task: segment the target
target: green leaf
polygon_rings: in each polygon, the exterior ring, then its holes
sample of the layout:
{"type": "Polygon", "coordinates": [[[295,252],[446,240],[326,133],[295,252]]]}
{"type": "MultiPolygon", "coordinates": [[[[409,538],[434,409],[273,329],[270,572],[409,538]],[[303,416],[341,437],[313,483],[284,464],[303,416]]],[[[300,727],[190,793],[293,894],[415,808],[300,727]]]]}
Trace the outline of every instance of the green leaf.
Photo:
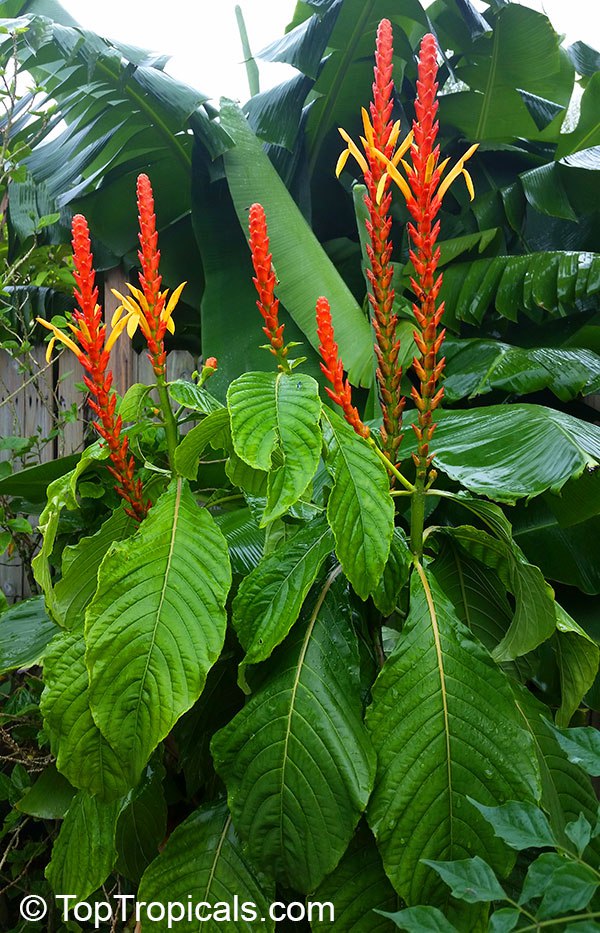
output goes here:
{"type": "Polygon", "coordinates": [[[78,506],[76,495],[76,486],[80,475],[97,459],[103,459],[109,454],[96,444],[85,450],[73,470],[50,483],[47,490],[47,503],[39,519],[39,526],[43,539],[41,549],[32,561],[32,567],[36,581],[40,586],[45,597],[47,611],[60,625],[61,619],[53,590],[50,558],[58,529],[59,520],[63,509],[76,510],[78,506]]]}
{"type": "Polygon", "coordinates": [[[573,715],[594,683],[598,670],[600,659],[600,649],[581,627],[570,617],[562,607],[556,604],[557,614],[557,630],[554,641],[559,666],[561,686],[561,704],[556,714],[556,722],[559,727],[567,727],[573,715]]]}
{"type": "Polygon", "coordinates": [[[264,553],[265,531],[260,529],[249,509],[243,508],[230,512],[225,512],[214,515],[214,519],[226,539],[233,573],[245,575],[255,568],[264,553]]]}
{"type": "Polygon", "coordinates": [[[548,709],[527,690],[514,683],[517,707],[523,719],[523,723],[530,732],[534,741],[542,778],[542,792],[541,805],[547,814],[554,834],[565,847],[569,847],[568,838],[565,833],[566,824],[577,819],[582,812],[593,825],[596,821],[598,804],[590,779],[580,767],[570,761],[558,743],[552,727],[547,720],[548,709]]]}
{"type": "Polygon", "coordinates": [[[499,662],[510,660],[528,653],[552,635],[556,626],[556,612],[552,591],[545,582],[538,568],[524,560],[517,548],[508,546],[504,541],[492,537],[485,532],[468,526],[459,526],[445,532],[473,557],[496,572],[507,590],[513,594],[515,602],[514,617],[505,635],[493,651],[493,657],[499,662]]]}
{"type": "Polygon", "coordinates": [[[331,587],[331,575],[306,625],[297,624],[284,644],[278,649],[269,662],[269,676],[254,693],[242,711],[213,738],[212,749],[216,769],[225,782],[234,823],[253,862],[272,877],[302,892],[312,891],[334,869],[346,849],[370,794],[374,769],[374,755],[363,725],[359,687],[358,648],[342,586],[331,587]]]}
{"type": "Polygon", "coordinates": [[[220,123],[235,141],[235,146],[223,157],[230,191],[242,228],[246,230],[248,205],[257,200],[265,209],[269,231],[270,245],[278,278],[277,295],[313,346],[318,347],[315,313],[316,299],[321,295],[326,295],[331,305],[337,343],[350,379],[355,385],[370,385],[373,377],[372,354],[372,338],[368,321],[311,230],[238,108],[230,101],[221,101],[220,123]],[[296,261],[300,252],[303,258],[302,264],[296,261]],[[304,273],[310,268],[310,276],[304,273]]]}
{"type": "Polygon", "coordinates": [[[62,576],[54,588],[54,606],[62,625],[69,629],[80,626],[84,618],[85,610],[96,591],[98,570],[111,544],[115,541],[127,539],[137,527],[137,523],[121,507],[114,512],[94,535],[81,538],[76,545],[71,545],[64,548],[62,556],[62,576]]]}
{"type": "Polygon", "coordinates": [[[332,933],[386,933],[390,926],[389,921],[377,918],[374,914],[392,910],[397,906],[398,898],[386,875],[373,837],[365,823],[361,822],[357,831],[336,869],[324,880],[310,898],[316,902],[333,904],[335,921],[311,922],[312,931],[328,930],[332,933]]]}
{"type": "Polygon", "coordinates": [[[124,422],[138,422],[141,418],[143,412],[146,399],[152,387],[141,383],[135,383],[128,388],[117,407],[117,414],[121,415],[124,422]]]}
{"type": "Polygon", "coordinates": [[[164,840],[167,828],[167,808],[162,783],[164,776],[164,768],[152,763],[147,766],[146,772],[139,786],[131,793],[123,804],[115,829],[115,844],[117,855],[116,867],[117,871],[133,882],[138,883],[147,866],[157,857],[160,843],[164,840]]]}
{"type": "Polygon", "coordinates": [[[556,847],[556,840],[545,815],[538,807],[528,802],[509,801],[497,807],[488,807],[469,797],[470,803],[481,813],[494,829],[496,836],[503,839],[505,843],[518,851],[528,848],[556,847]]]}
{"type": "Polygon", "coordinates": [[[503,908],[495,911],[490,918],[488,933],[510,933],[516,926],[521,915],[520,911],[515,908],[503,908]]]}
{"type": "Polygon", "coordinates": [[[542,920],[585,908],[589,903],[600,884],[600,880],[595,872],[588,866],[572,862],[568,862],[555,869],[552,875],[551,881],[545,892],[536,915],[542,920]]]}
{"type": "Polygon", "coordinates": [[[558,743],[572,763],[580,766],[589,774],[595,777],[600,777],[600,732],[593,727],[583,727],[567,729],[559,729],[548,723],[558,743]]]}
{"type": "Polygon", "coordinates": [[[434,435],[435,465],[450,477],[475,493],[511,504],[519,498],[536,496],[547,490],[558,492],[567,481],[600,464],[600,428],[593,424],[579,420],[560,411],[535,405],[498,405],[465,411],[442,411],[435,414],[439,422],[434,435]],[[552,457],[547,456],[547,450],[552,450],[552,457]]]}
{"type": "Polygon", "coordinates": [[[105,803],[81,791],[74,799],[65,817],[53,847],[51,860],[47,866],[45,874],[55,894],[72,894],[82,901],[102,885],[113,868],[116,857],[114,839],[116,822],[121,805],[120,801],[105,803]]]}
{"type": "Polygon", "coordinates": [[[44,502],[49,484],[74,468],[80,458],[79,454],[75,454],[23,469],[0,478],[0,495],[23,497],[32,502],[39,503],[44,502]]]}
{"type": "Polygon", "coordinates": [[[542,896],[545,892],[551,883],[553,874],[556,869],[562,867],[565,863],[564,857],[555,852],[541,854],[529,865],[519,900],[519,904],[526,904],[532,900],[542,896]]]}
{"type": "Polygon", "coordinates": [[[490,802],[515,796],[525,799],[537,798],[539,778],[531,739],[521,727],[507,678],[459,621],[450,602],[430,576],[418,567],[412,578],[410,612],[396,647],[376,680],[367,722],[378,756],[378,774],[368,814],[388,875],[406,903],[446,901],[448,895],[438,878],[421,860],[427,858],[455,860],[478,854],[486,858],[496,872],[506,872],[512,860],[504,845],[495,839],[482,817],[467,805],[466,795],[474,793],[490,802]]]}
{"type": "Polygon", "coordinates": [[[86,613],[86,658],[90,679],[89,701],[96,723],[136,782],[153,749],[167,735],[179,717],[192,706],[202,691],[207,673],[219,656],[225,635],[225,602],[231,581],[226,542],[208,511],[198,507],[184,480],[174,480],[154,506],[133,539],[113,544],[100,568],[98,590],[86,613]]]}
{"type": "Polygon", "coordinates": [[[389,917],[395,924],[397,928],[413,933],[458,933],[457,928],[448,921],[439,909],[431,907],[415,907],[404,909],[394,913],[384,913],[383,916],[389,917]]]}
{"type": "Polygon", "coordinates": [[[90,711],[88,689],[89,685],[88,674],[84,659],[85,646],[82,625],[73,631],[60,633],[51,644],[44,660],[44,676],[45,688],[40,701],[40,707],[58,770],[76,787],[85,790],[103,800],[111,801],[126,794],[132,785],[127,763],[122,763],[99,730],[90,711]]]}
{"type": "Polygon", "coordinates": [[[40,819],[62,819],[69,808],[76,792],[69,782],[58,772],[54,764],[50,764],[42,773],[35,783],[15,805],[17,810],[40,819]]]}
{"type": "Polygon", "coordinates": [[[255,469],[270,471],[268,483],[267,504],[261,525],[264,525],[285,513],[300,497],[306,489],[317,468],[321,447],[321,436],[318,424],[321,412],[317,383],[311,377],[300,374],[246,373],[230,385],[227,396],[230,410],[232,438],[237,455],[255,469]],[[275,466],[273,459],[275,451],[280,452],[283,463],[275,466]]]}
{"type": "Polygon", "coordinates": [[[239,668],[239,686],[246,685],[245,674],[246,667],[264,660],[270,656],[274,648],[282,642],[299,616],[303,603],[325,560],[333,549],[333,536],[326,522],[323,518],[299,530],[290,540],[263,559],[253,571],[243,580],[233,604],[233,624],[241,644],[246,654],[239,668]]]}
{"type": "Polygon", "coordinates": [[[476,855],[474,858],[450,861],[439,861],[424,859],[424,863],[433,868],[447,885],[451,888],[452,896],[470,903],[489,902],[496,900],[504,900],[506,895],[495,874],[488,864],[476,855]]]}
{"type": "MultiPolygon", "coordinates": [[[[256,929],[256,919],[269,917],[269,903],[275,899],[275,888],[260,874],[246,856],[233,827],[226,806],[221,802],[198,809],[174,830],[161,854],[153,861],[144,874],[138,892],[138,901],[180,902],[185,912],[189,896],[194,904],[207,903],[213,906],[213,922],[198,923],[198,927],[212,933],[233,925],[236,930],[249,932],[256,929]],[[244,903],[252,903],[255,914],[244,912],[244,903]]],[[[167,921],[152,922],[144,920],[144,928],[167,931],[167,921]]],[[[274,923],[268,919],[260,925],[267,933],[274,930],[274,923]]]]}
{"type": "Polygon", "coordinates": [[[43,597],[34,597],[11,606],[0,614],[0,674],[20,668],[27,668],[39,663],[44,656],[48,645],[58,629],[45,612],[43,597]]]}
{"type": "Polygon", "coordinates": [[[446,340],[443,345],[447,361],[444,371],[445,399],[451,402],[465,397],[474,398],[495,390],[499,390],[520,395],[530,394],[548,388],[562,401],[569,401],[580,395],[587,395],[600,389],[600,356],[590,350],[582,349],[544,348],[522,349],[497,340],[473,339],[469,340],[446,340]]]}
{"type": "Polygon", "coordinates": [[[182,439],[175,451],[175,468],[177,473],[192,481],[197,478],[200,456],[209,443],[215,450],[227,446],[230,434],[229,425],[229,414],[226,409],[222,407],[209,414],[182,439]]]}
{"type": "Polygon", "coordinates": [[[565,834],[575,846],[578,854],[580,858],[589,844],[591,837],[592,827],[583,813],[580,813],[577,819],[569,823],[565,827],[565,834]]]}
{"type": "Polygon", "coordinates": [[[382,578],[372,594],[375,605],[383,615],[388,616],[394,611],[400,592],[408,581],[412,561],[412,557],[406,536],[400,527],[394,527],[389,556],[385,566],[382,578]]]}
{"type": "Polygon", "coordinates": [[[358,595],[364,600],[374,590],[382,576],[389,556],[394,526],[394,506],[389,491],[389,480],[384,466],[366,441],[362,438],[336,413],[326,410],[323,416],[324,439],[327,450],[326,465],[335,482],[327,503],[327,517],[335,537],[337,556],[345,573],[358,595]]]}
{"type": "Polygon", "coordinates": [[[176,403],[184,406],[192,410],[208,415],[222,409],[223,405],[204,388],[186,380],[177,380],[172,382],[168,386],[169,394],[176,403]]]}

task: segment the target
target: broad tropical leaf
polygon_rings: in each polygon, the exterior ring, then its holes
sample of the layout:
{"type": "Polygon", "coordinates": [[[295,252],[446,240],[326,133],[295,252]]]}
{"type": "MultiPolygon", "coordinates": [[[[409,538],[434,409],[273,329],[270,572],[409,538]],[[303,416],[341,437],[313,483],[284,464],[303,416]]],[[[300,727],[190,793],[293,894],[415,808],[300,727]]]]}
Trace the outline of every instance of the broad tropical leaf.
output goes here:
{"type": "Polygon", "coordinates": [[[348,845],[370,793],[374,770],[374,755],[363,725],[359,690],[358,647],[341,584],[331,587],[331,575],[304,626],[299,623],[269,661],[269,674],[237,716],[215,736],[211,745],[216,768],[227,786],[229,803],[235,826],[253,862],[273,878],[302,892],[312,891],[334,869],[348,845]]]}
{"type": "Polygon", "coordinates": [[[101,800],[111,801],[126,794],[135,782],[127,762],[122,762],[108,743],[93,720],[89,703],[89,681],[84,659],[85,646],[82,625],[73,631],[60,633],[50,646],[44,659],[44,676],[45,688],[41,698],[40,707],[58,770],[76,787],[86,791],[101,800]]]}
{"type": "MultiPolygon", "coordinates": [[[[546,315],[553,317],[560,313],[574,312],[576,299],[595,296],[600,290],[600,254],[587,252],[548,251],[516,256],[501,256],[450,265],[444,269],[444,280],[440,296],[446,302],[450,312],[449,321],[455,320],[479,326],[490,309],[494,308],[499,315],[513,322],[524,312],[535,321],[546,315]]],[[[557,377],[557,386],[563,391],[561,379],[557,377]]]]}
{"type": "Polygon", "coordinates": [[[559,411],[536,405],[517,404],[513,405],[497,405],[465,411],[442,411],[436,414],[439,423],[434,436],[435,465],[452,479],[460,483],[472,492],[506,503],[513,503],[520,498],[536,496],[548,490],[558,492],[569,479],[579,477],[586,470],[600,465],[600,428],[559,411]]]}
{"type": "Polygon", "coordinates": [[[45,610],[43,597],[35,597],[15,604],[0,614],[0,674],[20,668],[25,668],[39,663],[44,656],[53,637],[60,631],[48,616],[45,610]]]}
{"type": "Polygon", "coordinates": [[[117,871],[133,882],[138,883],[147,866],[157,857],[160,845],[164,840],[167,828],[167,806],[163,787],[164,767],[153,760],[148,766],[141,782],[123,801],[115,829],[115,845],[117,856],[116,867],[117,871]]]}
{"type": "Polygon", "coordinates": [[[552,591],[546,583],[539,569],[525,560],[516,547],[512,547],[480,530],[465,525],[443,531],[470,555],[497,573],[506,590],[513,595],[515,602],[514,615],[511,624],[502,639],[492,652],[496,661],[507,661],[527,654],[552,635],[556,626],[556,609],[552,591]]]}
{"type": "Polygon", "coordinates": [[[598,670],[600,659],[600,650],[598,646],[564,609],[557,604],[557,629],[554,639],[554,645],[558,661],[561,685],[561,704],[556,714],[556,722],[559,727],[567,727],[573,715],[594,683],[598,670]]]}
{"type": "Polygon", "coordinates": [[[106,803],[82,791],[74,799],[65,817],[52,851],[52,857],[46,869],[46,876],[55,894],[75,894],[78,900],[85,899],[102,885],[113,868],[116,860],[116,853],[114,840],[116,823],[121,805],[119,800],[106,803]],[[86,840],[86,846],[81,845],[81,839],[86,840]]]}
{"type": "Polygon", "coordinates": [[[191,480],[196,480],[199,466],[199,459],[204,449],[210,444],[213,448],[218,449],[226,445],[230,437],[229,422],[229,414],[225,408],[219,408],[208,415],[185,436],[175,450],[175,468],[179,474],[191,480]]]}
{"type": "Polygon", "coordinates": [[[389,556],[383,574],[379,583],[372,593],[372,597],[376,606],[384,615],[389,616],[394,610],[401,590],[408,581],[412,564],[412,554],[409,548],[406,536],[401,528],[395,526],[391,543],[389,556]]]}
{"type": "Polygon", "coordinates": [[[227,395],[231,418],[231,429],[234,448],[238,456],[254,469],[269,471],[266,507],[261,524],[266,524],[284,514],[303,494],[317,469],[321,448],[321,435],[319,424],[321,409],[317,383],[309,375],[282,373],[246,373],[230,385],[227,395]],[[276,451],[281,457],[281,462],[274,461],[276,451]]]}
{"type": "Polygon", "coordinates": [[[447,362],[444,371],[444,399],[450,402],[467,397],[474,398],[495,390],[501,390],[518,395],[526,395],[548,388],[562,401],[569,401],[579,395],[587,395],[600,389],[600,356],[587,349],[563,349],[554,347],[527,349],[512,346],[497,340],[476,339],[472,340],[445,340],[444,347],[447,362]]]}
{"type": "Polygon", "coordinates": [[[135,531],[136,523],[121,507],[106,520],[96,534],[83,538],[75,545],[65,547],[62,557],[62,576],[54,588],[54,605],[62,624],[68,629],[78,628],[83,624],[85,611],[96,590],[98,569],[112,542],[128,538],[135,531]]]}
{"type": "Polygon", "coordinates": [[[412,579],[410,613],[395,649],[377,679],[366,720],[378,755],[378,774],[368,814],[388,875],[407,904],[444,902],[448,894],[436,875],[420,861],[424,858],[447,859],[465,858],[480,854],[501,874],[509,870],[512,859],[479,814],[465,802],[467,793],[486,803],[499,803],[505,799],[532,800],[539,795],[539,772],[534,760],[533,742],[519,724],[519,717],[507,678],[457,618],[452,606],[433,579],[419,566],[412,579]]]}
{"type": "Polygon", "coordinates": [[[365,440],[359,437],[347,423],[334,412],[326,410],[323,416],[323,430],[327,450],[326,465],[334,480],[334,485],[328,500],[327,516],[335,537],[337,556],[346,575],[361,598],[366,599],[381,579],[388,559],[394,527],[394,505],[389,493],[389,480],[384,466],[365,440]]]}
{"type": "Polygon", "coordinates": [[[184,480],[175,480],[155,505],[133,539],[112,546],[100,568],[98,590],[86,613],[86,660],[90,677],[90,707],[101,731],[137,780],[153,749],[165,737],[181,715],[192,706],[202,691],[207,673],[220,654],[225,634],[225,601],[231,581],[226,542],[208,511],[198,507],[184,480]]]}
{"type": "MultiPolygon", "coordinates": [[[[256,930],[256,920],[264,918],[261,928],[268,932],[275,929],[273,921],[269,920],[269,903],[275,899],[275,889],[255,868],[247,858],[233,827],[229,813],[224,802],[199,808],[172,833],[164,849],[144,873],[138,893],[139,901],[180,902],[186,909],[189,895],[194,904],[209,904],[214,906],[212,921],[200,920],[187,928],[215,933],[229,926],[241,931],[256,930]],[[243,905],[252,903],[254,916],[243,905]]],[[[155,922],[144,920],[144,928],[167,931],[167,920],[155,922]]]]}
{"type": "Polygon", "coordinates": [[[246,653],[239,669],[240,683],[245,684],[245,670],[248,665],[255,664],[269,657],[276,646],[282,642],[299,616],[305,597],[316,578],[324,561],[333,549],[333,536],[325,519],[309,524],[300,530],[286,543],[264,558],[252,572],[243,580],[233,604],[233,624],[240,642],[246,653]]]}
{"type": "Polygon", "coordinates": [[[380,855],[372,835],[365,822],[361,823],[340,863],[316,890],[312,899],[324,905],[333,904],[335,918],[333,924],[325,911],[323,922],[313,920],[310,927],[314,931],[328,930],[332,933],[388,933],[393,928],[390,921],[378,915],[375,911],[392,911],[398,906],[398,897],[385,874],[380,855]]]}
{"type": "Polygon", "coordinates": [[[331,304],[337,344],[353,384],[371,385],[372,377],[372,339],[368,320],[315,237],[238,108],[226,100],[221,107],[220,120],[227,133],[234,139],[235,145],[224,157],[226,176],[241,226],[246,230],[248,205],[257,200],[265,209],[269,229],[270,245],[279,282],[277,292],[285,307],[314,347],[318,347],[315,313],[316,299],[321,295],[326,295],[331,304]]]}

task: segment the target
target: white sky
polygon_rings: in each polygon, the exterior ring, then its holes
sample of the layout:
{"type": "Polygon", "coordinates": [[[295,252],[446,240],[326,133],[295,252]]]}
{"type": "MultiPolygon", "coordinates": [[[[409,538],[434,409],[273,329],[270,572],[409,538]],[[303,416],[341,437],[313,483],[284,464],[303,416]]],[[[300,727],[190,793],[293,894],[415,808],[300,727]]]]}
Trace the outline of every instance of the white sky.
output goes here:
{"type": "MultiPolygon", "coordinates": [[[[172,56],[166,70],[177,78],[214,97],[226,96],[245,101],[249,94],[235,14],[236,0],[172,0],[167,4],[162,0],[61,0],[62,4],[80,24],[100,34],[172,56]]],[[[569,42],[580,39],[600,50],[600,0],[526,0],[526,5],[546,12],[556,29],[565,34],[569,42]]],[[[239,0],[244,16],[251,46],[254,53],[281,36],[295,9],[295,0],[239,0]]],[[[259,61],[262,89],[274,85],[291,73],[289,67],[259,61]]],[[[482,10],[486,6],[478,0],[474,0],[482,10]]]]}

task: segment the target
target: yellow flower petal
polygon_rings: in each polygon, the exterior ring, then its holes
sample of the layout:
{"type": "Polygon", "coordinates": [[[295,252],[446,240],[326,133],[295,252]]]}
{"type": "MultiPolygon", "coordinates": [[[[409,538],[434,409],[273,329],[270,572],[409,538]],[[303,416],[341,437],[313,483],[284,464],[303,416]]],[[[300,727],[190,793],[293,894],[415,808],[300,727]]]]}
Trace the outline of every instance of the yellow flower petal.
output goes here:
{"type": "MultiPolygon", "coordinates": [[[[408,184],[402,175],[400,174],[395,165],[380,152],[378,150],[374,150],[376,157],[386,166],[388,174],[401,190],[406,200],[412,199],[412,193],[408,184]]],[[[378,188],[378,201],[380,200],[379,187],[383,193],[383,187],[380,180],[378,188]]]]}
{"type": "Polygon", "coordinates": [[[463,168],[462,173],[464,177],[471,201],[474,199],[475,195],[474,187],[472,179],[469,172],[463,168]]]}
{"type": "Polygon", "coordinates": [[[121,318],[121,319],[112,330],[104,348],[106,352],[110,353],[111,350],[120,334],[127,325],[130,315],[125,315],[127,316],[121,318]]]}
{"type": "Polygon", "coordinates": [[[363,155],[349,135],[343,128],[339,127],[338,129],[343,139],[347,142],[350,153],[356,160],[364,175],[368,170],[368,165],[363,155]]]}
{"type": "Polygon", "coordinates": [[[128,317],[127,324],[127,331],[129,338],[132,338],[136,331],[140,320],[139,315],[132,314],[128,317]]]}
{"type": "Polygon", "coordinates": [[[362,119],[366,140],[368,141],[367,144],[369,148],[374,148],[374,130],[372,125],[366,108],[362,107],[361,112],[362,119]]]}
{"type": "Polygon", "coordinates": [[[171,316],[167,321],[167,329],[172,335],[175,331],[175,325],[173,320],[171,316]]]}
{"type": "Polygon", "coordinates": [[[338,179],[345,165],[350,154],[349,149],[344,149],[341,153],[336,163],[335,174],[338,179]]]}
{"type": "Polygon", "coordinates": [[[148,303],[144,294],[141,290],[135,287],[129,283],[126,283],[127,286],[136,299],[143,311],[147,313],[149,312],[149,308],[148,303]]]}
{"type": "Polygon", "coordinates": [[[52,337],[48,344],[46,352],[46,362],[50,363],[51,356],[57,339],[56,336],[52,336],[52,337]]]}
{"type": "Polygon", "coordinates": [[[111,319],[111,328],[115,326],[121,317],[125,309],[123,305],[120,305],[115,311],[111,319]]]}
{"type": "Polygon", "coordinates": [[[169,320],[180,298],[182,292],[187,282],[183,282],[174,290],[166,306],[161,313],[161,320],[169,320]]]}

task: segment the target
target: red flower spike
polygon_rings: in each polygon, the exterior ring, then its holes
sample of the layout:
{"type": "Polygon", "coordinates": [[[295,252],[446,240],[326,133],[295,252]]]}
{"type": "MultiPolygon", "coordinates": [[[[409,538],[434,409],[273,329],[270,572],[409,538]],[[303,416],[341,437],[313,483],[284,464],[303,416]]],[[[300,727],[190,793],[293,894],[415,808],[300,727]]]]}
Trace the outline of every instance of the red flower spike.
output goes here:
{"type": "Polygon", "coordinates": [[[318,297],[316,306],[317,331],[320,343],[319,350],[324,362],[320,363],[321,370],[332,385],[333,390],[328,387],[324,389],[334,402],[342,408],[346,420],[360,436],[366,438],[370,437],[370,430],[361,420],[357,410],[351,403],[351,388],[343,373],[343,364],[338,355],[338,346],[334,339],[334,334],[329,303],[325,297],[318,297]]]}
{"type": "Polygon", "coordinates": [[[287,372],[291,370],[287,360],[288,348],[284,346],[283,334],[284,326],[279,324],[278,317],[279,301],[274,294],[276,276],[272,262],[272,256],[269,250],[269,240],[265,212],[262,204],[254,203],[249,210],[249,239],[252,261],[255,274],[253,281],[259,297],[256,303],[265,323],[263,330],[269,341],[269,351],[278,358],[279,368],[287,372]]]}
{"type": "Polygon", "coordinates": [[[112,372],[107,371],[111,347],[129,320],[125,316],[113,329],[108,339],[101,309],[97,303],[98,291],[96,285],[88,226],[83,215],[76,215],[72,221],[72,239],[76,286],[73,293],[80,309],[74,311],[70,327],[74,340],[64,334],[53,325],[39,318],[39,322],[54,333],[49,346],[49,356],[55,341],[59,340],[75,353],[86,372],[84,382],[90,393],[89,404],[99,419],[94,425],[99,435],[106,441],[112,466],[107,467],[117,481],[115,488],[117,492],[128,504],[127,513],[140,522],[147,513],[151,503],[143,501],[141,480],[134,480],[134,458],[128,455],[128,438],[121,436],[122,420],[120,415],[115,418],[116,395],[112,389],[112,372]]]}
{"type": "Polygon", "coordinates": [[[366,159],[358,150],[344,131],[340,131],[349,144],[338,162],[338,175],[349,153],[355,157],[362,169],[367,190],[365,201],[369,216],[366,226],[370,241],[366,246],[370,265],[366,273],[372,288],[368,297],[373,310],[373,326],[376,340],[375,349],[378,365],[376,370],[383,421],[381,432],[383,450],[389,460],[395,465],[402,437],[401,430],[402,413],[405,401],[400,389],[402,371],[397,362],[401,343],[396,337],[397,315],[393,313],[394,290],[392,286],[393,266],[391,261],[392,247],[390,236],[392,221],[389,211],[391,203],[390,180],[385,165],[375,153],[380,151],[388,161],[392,159],[399,132],[399,125],[392,122],[393,97],[392,65],[393,53],[393,33],[390,21],[384,18],[379,25],[377,33],[372,101],[370,105],[370,120],[363,109],[365,137],[362,141],[366,159]]]}

